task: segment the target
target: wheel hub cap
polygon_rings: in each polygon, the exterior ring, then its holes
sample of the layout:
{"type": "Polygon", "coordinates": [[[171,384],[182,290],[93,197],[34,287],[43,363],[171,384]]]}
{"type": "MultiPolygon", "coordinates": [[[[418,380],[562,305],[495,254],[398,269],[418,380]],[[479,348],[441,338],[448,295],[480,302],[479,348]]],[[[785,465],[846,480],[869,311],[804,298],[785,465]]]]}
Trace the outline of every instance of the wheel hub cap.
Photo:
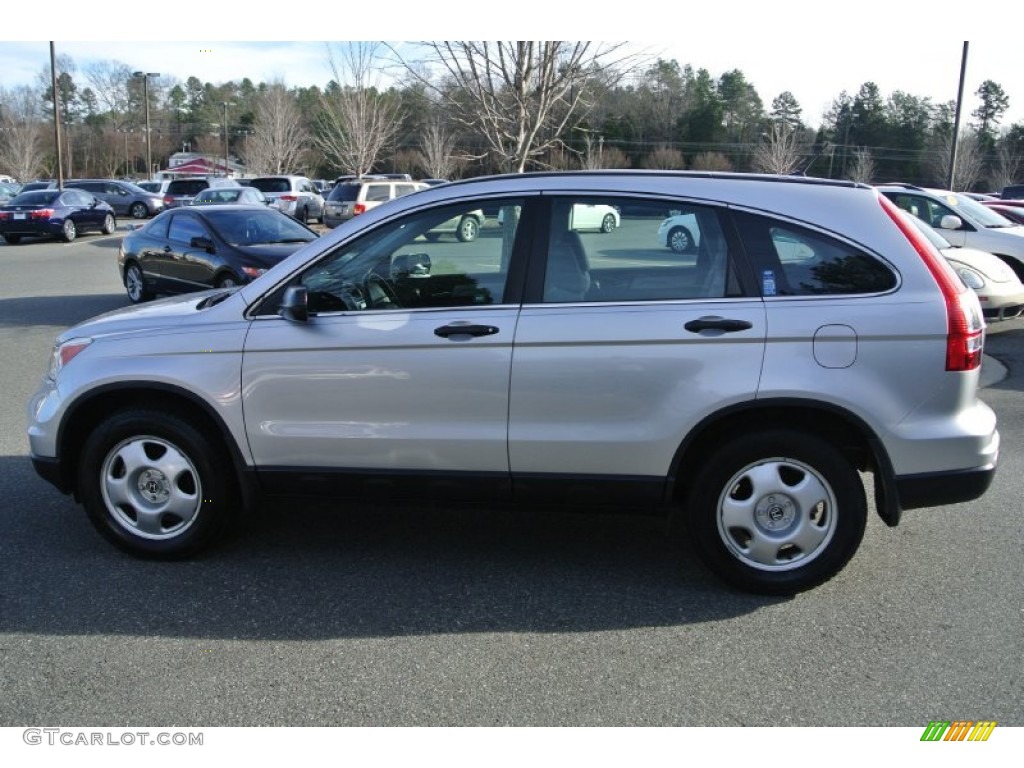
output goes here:
{"type": "Polygon", "coordinates": [[[170,496],[170,485],[168,479],[163,473],[158,470],[152,469],[147,469],[139,475],[138,488],[141,495],[149,502],[155,504],[160,504],[166,501],[170,496]]]}
{"type": "Polygon", "coordinates": [[[758,524],[762,529],[773,532],[786,529],[792,524],[797,514],[796,507],[791,499],[787,496],[779,494],[771,494],[762,498],[755,507],[755,518],[758,524]]]}

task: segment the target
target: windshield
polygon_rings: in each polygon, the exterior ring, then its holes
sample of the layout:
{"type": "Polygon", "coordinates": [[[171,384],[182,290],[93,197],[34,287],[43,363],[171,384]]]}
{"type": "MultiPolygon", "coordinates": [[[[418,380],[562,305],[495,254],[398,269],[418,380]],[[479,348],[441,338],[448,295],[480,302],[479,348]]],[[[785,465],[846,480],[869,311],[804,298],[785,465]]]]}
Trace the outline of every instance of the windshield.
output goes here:
{"type": "Polygon", "coordinates": [[[290,185],[287,179],[277,178],[256,178],[249,185],[265,193],[278,193],[290,191],[290,185]]]}
{"type": "Polygon", "coordinates": [[[1013,227],[1017,225],[997,212],[961,193],[951,193],[941,198],[958,212],[963,211],[969,220],[987,228],[1013,227]]]}
{"type": "Polygon", "coordinates": [[[278,212],[245,206],[237,209],[215,211],[206,211],[207,220],[226,242],[236,245],[248,245],[306,242],[315,241],[317,234],[290,217],[278,212]]]}
{"type": "Polygon", "coordinates": [[[60,190],[35,190],[22,193],[10,200],[9,205],[47,205],[53,203],[60,194],[60,190]]]}

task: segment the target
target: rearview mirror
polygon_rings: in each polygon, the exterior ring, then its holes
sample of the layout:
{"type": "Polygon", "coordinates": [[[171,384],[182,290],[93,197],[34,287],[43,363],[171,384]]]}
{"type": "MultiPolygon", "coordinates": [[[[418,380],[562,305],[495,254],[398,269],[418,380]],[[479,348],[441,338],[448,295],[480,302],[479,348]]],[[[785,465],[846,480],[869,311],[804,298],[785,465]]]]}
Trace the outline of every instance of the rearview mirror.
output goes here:
{"type": "Polygon", "coordinates": [[[190,243],[190,247],[195,248],[200,248],[209,253],[214,253],[214,246],[213,242],[210,238],[203,236],[192,237],[190,243]]]}
{"type": "Polygon", "coordinates": [[[285,319],[294,322],[305,323],[309,320],[308,305],[308,294],[305,286],[292,285],[286,289],[281,303],[278,309],[278,314],[285,319]]]}

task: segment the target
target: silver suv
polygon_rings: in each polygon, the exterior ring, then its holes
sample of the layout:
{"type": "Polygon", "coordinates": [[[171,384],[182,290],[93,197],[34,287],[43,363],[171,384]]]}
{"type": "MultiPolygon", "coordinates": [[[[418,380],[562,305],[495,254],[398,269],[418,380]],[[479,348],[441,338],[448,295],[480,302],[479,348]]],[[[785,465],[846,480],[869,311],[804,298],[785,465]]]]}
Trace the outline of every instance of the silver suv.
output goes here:
{"type": "Polygon", "coordinates": [[[253,178],[248,185],[259,190],[270,200],[270,204],[304,224],[308,224],[311,218],[322,223],[324,216],[324,200],[319,191],[307,177],[291,175],[275,175],[253,178]]]}
{"type": "Polygon", "coordinates": [[[906,509],[975,500],[994,477],[999,445],[995,414],[977,397],[984,327],[978,299],[900,211],[872,187],[804,178],[657,172],[579,172],[501,176],[446,184],[394,201],[311,243],[245,287],[194,294],[92,319],[58,336],[50,368],[29,406],[31,456],[38,472],[64,492],[77,494],[96,528],[115,545],[144,556],[181,557],[202,550],[237,524],[240,510],[265,494],[314,494],[348,502],[409,498],[653,513],[675,524],[717,574],[745,590],[792,594],[836,575],[859,547],[869,507],[861,473],[872,474],[876,512],[893,527],[906,509]],[[478,210],[499,210],[504,226],[484,229],[469,243],[431,237],[439,225],[478,210]],[[610,206],[622,214],[614,237],[571,227],[576,205],[610,206]],[[695,248],[682,254],[663,247],[658,225],[671,217],[686,217],[695,248]]]}

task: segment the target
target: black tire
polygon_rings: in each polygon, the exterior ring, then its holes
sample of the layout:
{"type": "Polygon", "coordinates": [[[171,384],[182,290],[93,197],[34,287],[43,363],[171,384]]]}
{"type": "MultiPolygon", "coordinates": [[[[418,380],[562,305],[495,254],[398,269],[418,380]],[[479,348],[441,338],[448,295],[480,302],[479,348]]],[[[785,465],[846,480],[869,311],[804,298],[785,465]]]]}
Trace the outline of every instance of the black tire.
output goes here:
{"type": "Polygon", "coordinates": [[[667,238],[668,246],[673,252],[680,253],[686,253],[694,250],[694,241],[691,233],[686,227],[680,226],[675,226],[669,233],[667,238]]]}
{"type": "Polygon", "coordinates": [[[478,237],[480,227],[478,220],[473,216],[464,216],[460,221],[456,231],[456,237],[461,242],[472,242],[478,237]]]}
{"type": "Polygon", "coordinates": [[[615,218],[613,214],[609,213],[604,216],[600,229],[601,233],[611,233],[615,228],[615,218]]]}
{"type": "Polygon", "coordinates": [[[92,431],[82,448],[76,488],[91,521],[103,536],[120,548],[137,556],[169,559],[187,557],[207,547],[228,530],[241,505],[232,463],[219,442],[174,412],[134,409],[113,414],[92,431]]]}
{"type": "Polygon", "coordinates": [[[784,595],[806,590],[827,581],[841,570],[857,550],[865,531],[867,508],[864,486],[853,464],[831,444],[814,435],[786,429],[774,429],[738,437],[708,455],[692,481],[684,509],[689,537],[701,557],[718,576],[743,590],[761,594],[784,595]]]}
{"type": "Polygon", "coordinates": [[[297,210],[296,217],[299,222],[308,225],[308,208],[304,207],[299,210],[297,210]]]}
{"type": "Polygon", "coordinates": [[[241,281],[234,275],[227,273],[218,276],[215,283],[215,287],[219,289],[231,288],[240,285],[241,281]]]}
{"type": "Polygon", "coordinates": [[[141,202],[137,202],[130,205],[129,213],[133,219],[145,219],[148,215],[148,210],[145,204],[141,202]]]}
{"type": "Polygon", "coordinates": [[[135,304],[151,300],[154,296],[152,292],[147,289],[142,271],[138,264],[131,262],[126,265],[124,276],[125,287],[130,301],[135,304]]]}
{"type": "Polygon", "coordinates": [[[102,228],[102,233],[106,235],[113,235],[116,231],[116,218],[111,214],[107,214],[104,219],[104,222],[102,228]]]}
{"type": "Polygon", "coordinates": [[[69,243],[75,240],[77,236],[77,229],[73,220],[69,218],[66,218],[62,226],[61,237],[64,241],[69,243]]]}
{"type": "Polygon", "coordinates": [[[21,235],[17,234],[4,234],[3,237],[6,243],[13,245],[20,243],[21,239],[21,235]]]}

